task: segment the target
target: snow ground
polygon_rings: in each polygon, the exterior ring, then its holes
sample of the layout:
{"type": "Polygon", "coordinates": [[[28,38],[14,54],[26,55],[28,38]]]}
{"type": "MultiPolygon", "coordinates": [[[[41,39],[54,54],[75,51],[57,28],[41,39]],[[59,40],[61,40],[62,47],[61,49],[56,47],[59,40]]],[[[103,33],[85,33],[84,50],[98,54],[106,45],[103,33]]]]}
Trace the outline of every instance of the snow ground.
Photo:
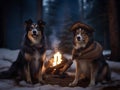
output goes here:
{"type": "MultiPolygon", "coordinates": [[[[116,62],[108,61],[107,62],[109,65],[112,71],[112,80],[117,81],[119,82],[113,82],[115,83],[103,85],[99,84],[95,86],[91,87],[87,87],[85,88],[77,86],[78,87],[62,87],[58,85],[49,85],[51,84],[45,85],[41,85],[35,84],[37,85],[31,85],[27,84],[23,81],[20,82],[20,86],[14,84],[16,83],[12,80],[0,80],[0,90],[100,90],[105,87],[109,86],[113,86],[120,85],[120,62],[116,62]],[[117,70],[117,72],[115,71],[113,70],[117,70]]],[[[0,48],[0,71],[7,70],[9,68],[13,61],[15,61],[17,57],[19,50],[11,50],[3,48],[0,48]]],[[[103,54],[110,54],[110,51],[104,51],[103,54]]],[[[47,52],[47,53],[48,58],[51,52],[49,49],[47,52]]],[[[67,57],[65,58],[71,58],[71,55],[63,55],[67,57]]],[[[74,64],[70,67],[73,69],[75,69],[75,64],[73,63],[74,64]]],[[[120,90],[120,88],[118,89],[120,90]]]]}

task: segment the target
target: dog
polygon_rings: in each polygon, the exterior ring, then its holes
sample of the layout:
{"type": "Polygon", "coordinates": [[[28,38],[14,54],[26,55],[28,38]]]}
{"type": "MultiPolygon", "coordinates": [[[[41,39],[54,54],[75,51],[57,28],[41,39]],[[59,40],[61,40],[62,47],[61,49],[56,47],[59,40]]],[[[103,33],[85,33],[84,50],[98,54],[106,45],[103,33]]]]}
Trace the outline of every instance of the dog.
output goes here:
{"type": "Polygon", "coordinates": [[[8,78],[8,79],[11,78],[15,78],[17,81],[23,79],[27,82],[30,83],[34,83],[34,81],[36,81],[42,84],[44,84],[45,83],[43,79],[44,69],[45,71],[44,62],[46,58],[46,43],[45,39],[44,30],[45,22],[41,20],[37,20],[39,21],[36,23],[32,23],[34,22],[30,19],[26,21],[25,20],[26,33],[24,37],[23,43],[17,58],[15,62],[13,62],[13,63],[9,69],[8,71],[4,71],[0,73],[0,77],[1,79],[8,78]]]}
{"type": "Polygon", "coordinates": [[[93,35],[94,29],[91,27],[85,24],[80,22],[77,22],[75,23],[71,26],[70,31],[73,32],[73,44],[74,46],[72,52],[72,60],[75,60],[76,65],[76,69],[75,78],[73,82],[68,85],[71,86],[76,86],[78,83],[78,81],[83,79],[87,77],[91,80],[90,81],[89,86],[93,86],[98,83],[96,82],[101,82],[105,80],[106,81],[110,81],[111,79],[111,74],[108,64],[106,62],[102,53],[103,50],[101,45],[96,41],[94,40],[93,35]]]}

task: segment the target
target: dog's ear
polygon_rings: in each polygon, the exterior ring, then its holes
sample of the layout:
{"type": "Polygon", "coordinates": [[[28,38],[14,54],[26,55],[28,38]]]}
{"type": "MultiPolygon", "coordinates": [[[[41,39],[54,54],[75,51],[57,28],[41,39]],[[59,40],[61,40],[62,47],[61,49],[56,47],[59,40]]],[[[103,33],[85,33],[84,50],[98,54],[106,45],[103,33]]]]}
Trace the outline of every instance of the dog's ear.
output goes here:
{"type": "Polygon", "coordinates": [[[25,21],[25,25],[26,27],[31,25],[33,22],[31,19],[29,19],[25,21]]]}
{"type": "Polygon", "coordinates": [[[40,18],[40,21],[39,19],[37,23],[41,31],[42,35],[44,34],[44,28],[46,23],[42,20],[40,18]]]}
{"type": "Polygon", "coordinates": [[[37,25],[38,23],[39,27],[43,27],[42,28],[44,27],[46,23],[44,21],[40,19],[39,21],[38,19],[37,25]]]}
{"type": "Polygon", "coordinates": [[[77,22],[75,23],[71,26],[69,30],[73,32],[74,32],[78,29],[81,28],[87,31],[88,32],[93,33],[94,31],[94,29],[92,27],[80,22],[77,22]]]}

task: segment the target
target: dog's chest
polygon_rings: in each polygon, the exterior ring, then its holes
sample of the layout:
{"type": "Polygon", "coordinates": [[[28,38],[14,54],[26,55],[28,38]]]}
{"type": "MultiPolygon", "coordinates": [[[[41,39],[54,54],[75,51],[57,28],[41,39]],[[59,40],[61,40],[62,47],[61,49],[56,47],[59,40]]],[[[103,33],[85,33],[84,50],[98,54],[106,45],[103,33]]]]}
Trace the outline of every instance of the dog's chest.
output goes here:
{"type": "Polygon", "coordinates": [[[41,57],[40,53],[36,50],[34,53],[33,57],[34,57],[32,62],[33,62],[35,67],[38,68],[40,63],[40,59],[41,57]]]}
{"type": "Polygon", "coordinates": [[[43,66],[42,61],[43,57],[42,59],[43,55],[44,54],[40,54],[42,53],[38,50],[40,49],[35,49],[31,52],[33,53],[25,52],[25,59],[26,63],[29,67],[29,69],[31,77],[36,78],[38,76],[39,72],[40,70],[41,72],[42,64],[43,66]]]}
{"type": "Polygon", "coordinates": [[[36,61],[40,59],[40,53],[36,50],[34,53],[33,57],[34,57],[36,61]]]}
{"type": "Polygon", "coordinates": [[[39,51],[37,50],[35,50],[31,53],[27,53],[26,51],[25,55],[25,59],[28,61],[34,60],[37,61],[41,58],[41,55],[39,51]]]}
{"type": "Polygon", "coordinates": [[[89,75],[90,74],[90,70],[91,68],[90,67],[91,63],[87,61],[83,60],[79,61],[81,60],[77,61],[79,60],[75,60],[76,62],[77,68],[76,69],[80,72],[86,74],[84,75],[89,75]]]}

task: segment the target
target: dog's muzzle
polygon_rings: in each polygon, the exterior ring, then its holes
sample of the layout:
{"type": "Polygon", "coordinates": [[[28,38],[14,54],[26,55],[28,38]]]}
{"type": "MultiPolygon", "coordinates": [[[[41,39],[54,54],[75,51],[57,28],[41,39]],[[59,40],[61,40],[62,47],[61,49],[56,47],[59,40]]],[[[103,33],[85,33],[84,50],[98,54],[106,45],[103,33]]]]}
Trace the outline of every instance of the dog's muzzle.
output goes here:
{"type": "Polygon", "coordinates": [[[35,31],[33,31],[33,35],[37,35],[37,32],[35,31]]]}
{"type": "Polygon", "coordinates": [[[83,39],[82,35],[81,34],[77,34],[79,35],[76,35],[76,40],[78,41],[82,41],[83,39]]]}
{"type": "Polygon", "coordinates": [[[37,29],[33,29],[32,32],[33,36],[38,36],[38,32],[37,29]]]}
{"type": "Polygon", "coordinates": [[[77,37],[77,41],[80,41],[81,39],[81,37],[77,37]]]}

